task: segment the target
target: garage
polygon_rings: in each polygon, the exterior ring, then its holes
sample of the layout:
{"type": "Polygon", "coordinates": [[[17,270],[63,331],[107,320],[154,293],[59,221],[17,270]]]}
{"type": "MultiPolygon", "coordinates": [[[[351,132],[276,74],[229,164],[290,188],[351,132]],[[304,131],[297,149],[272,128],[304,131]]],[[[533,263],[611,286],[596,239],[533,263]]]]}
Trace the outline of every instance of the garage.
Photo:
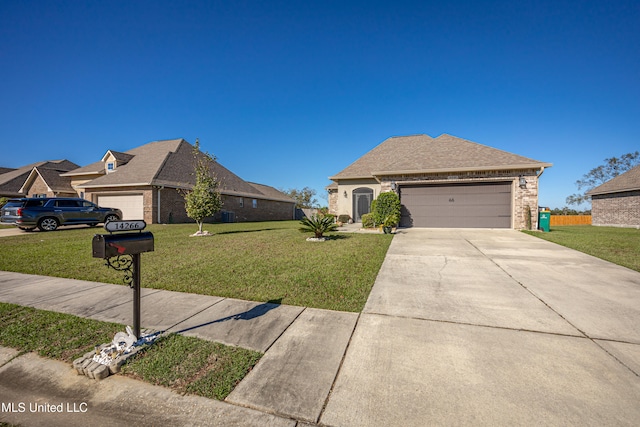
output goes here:
{"type": "Polygon", "coordinates": [[[400,186],[400,198],[402,206],[401,227],[453,228],[512,228],[512,182],[493,182],[491,183],[473,183],[421,185],[400,186]]]}
{"type": "Polygon", "coordinates": [[[144,211],[143,194],[135,194],[133,195],[104,195],[98,196],[97,204],[101,206],[116,208],[120,209],[123,213],[123,220],[137,220],[144,219],[144,211]]]}

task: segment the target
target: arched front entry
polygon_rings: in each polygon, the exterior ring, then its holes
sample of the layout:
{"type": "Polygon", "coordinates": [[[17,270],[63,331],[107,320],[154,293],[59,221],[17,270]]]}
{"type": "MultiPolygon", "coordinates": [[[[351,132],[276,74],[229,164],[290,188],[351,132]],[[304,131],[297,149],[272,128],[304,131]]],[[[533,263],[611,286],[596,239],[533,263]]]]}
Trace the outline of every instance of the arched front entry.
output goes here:
{"type": "Polygon", "coordinates": [[[369,213],[372,200],[373,200],[373,190],[369,188],[361,187],[356,189],[352,191],[353,197],[353,222],[361,222],[362,215],[369,213]]]}

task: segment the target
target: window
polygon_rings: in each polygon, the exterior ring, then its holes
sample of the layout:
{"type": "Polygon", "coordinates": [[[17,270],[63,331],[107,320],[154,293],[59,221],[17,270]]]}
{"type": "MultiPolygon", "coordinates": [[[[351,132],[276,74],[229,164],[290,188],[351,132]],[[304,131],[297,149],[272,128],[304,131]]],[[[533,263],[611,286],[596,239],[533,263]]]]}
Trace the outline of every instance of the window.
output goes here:
{"type": "Polygon", "coordinates": [[[57,200],[55,204],[56,207],[79,207],[79,205],[77,201],[75,200],[57,200]]]}
{"type": "Polygon", "coordinates": [[[257,208],[257,199],[252,199],[252,204],[253,208],[257,208]]]}
{"type": "Polygon", "coordinates": [[[113,172],[115,169],[115,163],[113,162],[108,162],[107,165],[107,172],[113,172]]]}
{"type": "Polygon", "coordinates": [[[239,206],[239,207],[243,208],[244,206],[244,201],[242,197],[240,197],[238,198],[239,206]]]}

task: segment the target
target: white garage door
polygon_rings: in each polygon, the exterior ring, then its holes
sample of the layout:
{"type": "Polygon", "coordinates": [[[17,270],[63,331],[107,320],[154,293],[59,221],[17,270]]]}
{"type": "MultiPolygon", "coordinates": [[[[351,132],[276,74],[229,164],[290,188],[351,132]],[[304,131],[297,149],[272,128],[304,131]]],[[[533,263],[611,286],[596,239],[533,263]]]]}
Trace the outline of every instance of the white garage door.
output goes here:
{"type": "Polygon", "coordinates": [[[143,198],[143,194],[137,195],[102,196],[98,196],[98,206],[117,208],[123,212],[123,220],[140,220],[144,219],[143,198]]]}

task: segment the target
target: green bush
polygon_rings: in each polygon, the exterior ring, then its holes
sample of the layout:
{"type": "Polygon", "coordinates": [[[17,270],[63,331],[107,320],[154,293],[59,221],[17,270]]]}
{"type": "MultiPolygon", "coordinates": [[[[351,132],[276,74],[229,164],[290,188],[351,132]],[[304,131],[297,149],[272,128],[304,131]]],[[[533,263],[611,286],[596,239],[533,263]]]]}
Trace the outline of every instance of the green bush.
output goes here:
{"type": "Polygon", "coordinates": [[[344,223],[348,223],[350,219],[350,216],[345,214],[346,215],[339,215],[338,218],[338,222],[344,223]]]}
{"type": "Polygon", "coordinates": [[[304,217],[300,222],[302,226],[299,229],[299,231],[304,232],[313,232],[316,239],[317,238],[322,238],[324,233],[334,231],[337,229],[337,224],[335,224],[331,218],[323,217],[315,215],[310,216],[312,217],[304,217]]]}
{"type": "Polygon", "coordinates": [[[7,203],[9,199],[5,197],[0,197],[0,208],[1,208],[7,203]]]}
{"type": "Polygon", "coordinates": [[[365,228],[375,228],[375,224],[372,213],[368,213],[361,216],[362,223],[362,227],[365,228]]]}
{"type": "Polygon", "coordinates": [[[372,204],[372,208],[373,218],[376,225],[394,226],[398,224],[401,212],[401,204],[398,195],[394,192],[385,192],[380,194],[376,200],[372,204]]]}

